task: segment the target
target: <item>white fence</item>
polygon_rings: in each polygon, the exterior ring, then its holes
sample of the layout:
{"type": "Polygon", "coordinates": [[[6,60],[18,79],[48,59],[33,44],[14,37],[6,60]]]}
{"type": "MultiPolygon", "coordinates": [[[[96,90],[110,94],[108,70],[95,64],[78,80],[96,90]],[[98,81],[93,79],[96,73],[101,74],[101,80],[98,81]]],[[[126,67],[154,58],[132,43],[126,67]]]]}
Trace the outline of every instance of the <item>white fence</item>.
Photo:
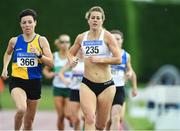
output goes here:
{"type": "Polygon", "coordinates": [[[129,111],[131,116],[132,115],[137,117],[141,117],[144,116],[148,117],[150,121],[152,121],[155,125],[155,129],[158,130],[180,130],[180,86],[172,86],[156,85],[158,86],[148,87],[144,89],[138,90],[138,94],[137,96],[133,98],[130,95],[129,107],[129,111]],[[138,103],[144,103],[147,105],[148,102],[152,102],[153,104],[153,108],[149,108],[146,106],[142,106],[138,103]]]}

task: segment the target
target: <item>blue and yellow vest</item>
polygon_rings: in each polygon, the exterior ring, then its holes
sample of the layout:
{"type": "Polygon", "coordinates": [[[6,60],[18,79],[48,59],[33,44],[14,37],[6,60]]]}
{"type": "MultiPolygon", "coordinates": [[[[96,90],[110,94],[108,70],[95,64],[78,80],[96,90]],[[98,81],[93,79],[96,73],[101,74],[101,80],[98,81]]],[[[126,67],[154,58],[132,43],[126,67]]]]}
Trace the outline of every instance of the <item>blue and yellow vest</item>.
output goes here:
{"type": "Polygon", "coordinates": [[[39,51],[41,54],[42,52],[42,50],[39,44],[39,41],[40,35],[36,34],[32,41],[28,42],[25,41],[23,36],[22,34],[18,36],[17,41],[14,48],[14,52],[12,66],[12,74],[10,74],[14,77],[16,77],[24,79],[38,79],[42,77],[42,63],[37,57],[35,54],[30,52],[30,44],[34,45],[39,51]]]}

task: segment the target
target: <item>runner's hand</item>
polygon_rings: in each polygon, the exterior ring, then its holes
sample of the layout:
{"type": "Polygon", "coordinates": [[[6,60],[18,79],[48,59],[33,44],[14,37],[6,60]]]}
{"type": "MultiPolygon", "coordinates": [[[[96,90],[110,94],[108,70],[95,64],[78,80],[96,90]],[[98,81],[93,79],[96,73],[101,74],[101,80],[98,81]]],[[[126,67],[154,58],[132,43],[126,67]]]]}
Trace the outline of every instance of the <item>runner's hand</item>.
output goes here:
{"type": "Polygon", "coordinates": [[[33,53],[35,53],[38,57],[40,54],[40,53],[34,45],[30,44],[30,52],[33,53]]]}
{"type": "Polygon", "coordinates": [[[7,70],[3,70],[2,75],[1,73],[1,78],[4,80],[6,80],[8,77],[9,79],[8,72],[7,70]]]}
{"type": "Polygon", "coordinates": [[[91,56],[87,58],[89,59],[88,60],[93,63],[99,63],[100,62],[100,58],[99,58],[95,56],[91,56]]]}
{"type": "Polygon", "coordinates": [[[77,57],[73,57],[71,62],[70,63],[71,67],[75,67],[77,64],[79,60],[77,57]]]}
{"type": "Polygon", "coordinates": [[[133,72],[131,71],[129,71],[125,73],[126,79],[130,79],[132,76],[133,72]]]}
{"type": "Polygon", "coordinates": [[[137,89],[133,88],[131,93],[133,97],[137,96],[137,89]]]}

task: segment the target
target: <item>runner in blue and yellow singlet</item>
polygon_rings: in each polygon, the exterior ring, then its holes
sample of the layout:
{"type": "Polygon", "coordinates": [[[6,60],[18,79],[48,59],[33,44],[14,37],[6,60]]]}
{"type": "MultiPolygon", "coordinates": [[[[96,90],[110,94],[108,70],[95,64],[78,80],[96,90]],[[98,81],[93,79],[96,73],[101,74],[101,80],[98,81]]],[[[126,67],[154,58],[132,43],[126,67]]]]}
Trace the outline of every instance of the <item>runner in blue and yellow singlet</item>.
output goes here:
{"type": "Polygon", "coordinates": [[[23,130],[32,130],[32,125],[35,115],[37,107],[38,102],[41,96],[41,68],[43,63],[48,66],[53,67],[53,57],[50,49],[49,44],[46,38],[35,33],[36,19],[36,12],[31,9],[26,9],[21,12],[19,16],[20,24],[23,34],[16,37],[12,37],[9,42],[7,49],[4,55],[3,70],[1,75],[3,79],[9,78],[7,69],[13,53],[12,70],[10,79],[9,88],[13,100],[14,100],[16,107],[16,113],[14,121],[15,122],[14,126],[14,130],[20,130],[23,122],[23,126],[24,124],[23,130]]]}
{"type": "Polygon", "coordinates": [[[36,47],[40,53],[42,53],[42,50],[39,43],[40,35],[36,34],[35,34],[33,39],[29,42],[26,42],[24,39],[23,35],[19,35],[17,38],[17,41],[14,48],[14,53],[12,67],[12,76],[24,79],[38,79],[42,77],[42,75],[41,70],[42,64],[41,60],[38,60],[38,59],[36,55],[37,54],[31,53],[30,49],[33,44],[36,47]]]}

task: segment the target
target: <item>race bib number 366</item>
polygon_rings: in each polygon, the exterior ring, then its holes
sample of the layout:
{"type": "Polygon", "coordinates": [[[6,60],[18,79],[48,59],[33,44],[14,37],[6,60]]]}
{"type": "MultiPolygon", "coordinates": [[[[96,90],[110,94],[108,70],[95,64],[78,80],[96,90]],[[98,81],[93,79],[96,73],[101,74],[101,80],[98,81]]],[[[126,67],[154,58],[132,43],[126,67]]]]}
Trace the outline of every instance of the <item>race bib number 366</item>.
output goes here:
{"type": "Polygon", "coordinates": [[[33,53],[18,53],[17,56],[17,65],[20,67],[37,67],[38,65],[38,60],[35,54],[33,53]]]}

